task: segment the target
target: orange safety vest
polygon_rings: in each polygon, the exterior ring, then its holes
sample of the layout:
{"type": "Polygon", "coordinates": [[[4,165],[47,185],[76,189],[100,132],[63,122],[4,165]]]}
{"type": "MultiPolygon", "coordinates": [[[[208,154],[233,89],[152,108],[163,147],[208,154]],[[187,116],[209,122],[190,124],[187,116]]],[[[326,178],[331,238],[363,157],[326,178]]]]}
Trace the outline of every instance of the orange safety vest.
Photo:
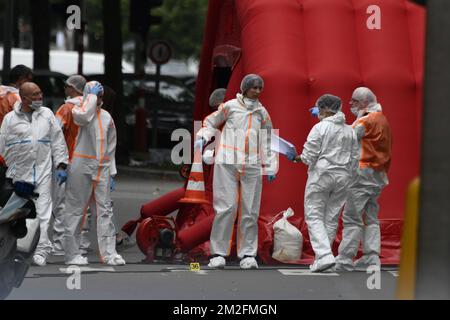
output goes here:
{"type": "Polygon", "coordinates": [[[58,109],[56,113],[56,117],[60,120],[63,126],[63,132],[67,146],[68,150],[69,158],[69,163],[73,156],[74,151],[77,137],[79,130],[79,126],[75,124],[73,119],[72,110],[75,104],[69,103],[65,103],[58,109]]]}
{"type": "Polygon", "coordinates": [[[371,168],[377,171],[383,171],[387,173],[389,169],[391,161],[392,145],[392,138],[391,129],[386,118],[382,112],[371,112],[356,121],[352,126],[362,125],[365,129],[365,133],[361,141],[361,156],[359,166],[361,168],[371,168]]]}
{"type": "Polygon", "coordinates": [[[12,92],[8,92],[5,96],[0,96],[0,126],[6,114],[13,110],[13,107],[16,102],[16,101],[20,100],[20,98],[18,94],[12,92]]]}

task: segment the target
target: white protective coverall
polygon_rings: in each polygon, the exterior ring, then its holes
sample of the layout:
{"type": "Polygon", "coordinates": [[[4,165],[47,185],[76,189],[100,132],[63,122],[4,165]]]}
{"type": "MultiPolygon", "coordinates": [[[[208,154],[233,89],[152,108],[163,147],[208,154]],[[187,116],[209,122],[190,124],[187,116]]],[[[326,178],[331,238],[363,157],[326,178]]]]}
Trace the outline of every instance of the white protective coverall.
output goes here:
{"type": "Polygon", "coordinates": [[[52,211],[51,185],[52,181],[52,167],[61,163],[68,164],[68,153],[63,134],[52,111],[48,108],[42,107],[32,112],[31,121],[21,110],[21,104],[18,100],[14,106],[13,112],[8,113],[3,121],[0,133],[0,153],[5,159],[8,168],[7,177],[13,179],[13,182],[23,181],[36,185],[35,191],[40,196],[34,201],[41,228],[40,241],[34,254],[47,258],[52,248],[48,235],[48,229],[52,211]]]}
{"type": "Polygon", "coordinates": [[[97,96],[89,93],[81,106],[75,106],[72,110],[74,121],[80,127],[76,141],[72,160],[69,166],[68,178],[66,183],[65,220],[65,242],[66,262],[70,261],[80,255],[80,235],[86,219],[87,210],[89,206],[94,209],[97,217],[97,233],[100,258],[102,262],[107,263],[118,255],[115,248],[116,233],[112,218],[112,211],[107,208],[110,198],[110,177],[116,175],[115,155],[116,143],[116,129],[112,118],[106,110],[97,107],[97,96]]]}
{"type": "MultiPolygon", "coordinates": [[[[52,185],[53,192],[52,196],[53,200],[53,244],[52,255],[64,255],[63,245],[64,241],[64,227],[65,205],[65,195],[66,183],[60,185],[55,174],[52,185]]],[[[80,107],[83,101],[82,95],[74,98],[67,99],[63,105],[58,110],[55,115],[58,123],[62,129],[68,149],[69,157],[69,161],[71,161],[77,136],[78,136],[79,127],[73,123],[72,108],[76,105],[80,107]]],[[[92,213],[88,212],[88,218],[83,231],[82,230],[80,249],[86,253],[90,245],[90,241],[88,237],[88,231],[90,230],[91,214],[92,213]]]]}
{"type": "Polygon", "coordinates": [[[238,93],[236,98],[220,105],[218,110],[205,118],[202,129],[197,133],[197,138],[203,138],[208,141],[223,127],[214,166],[213,189],[213,204],[216,216],[214,220],[210,238],[211,244],[211,255],[229,256],[234,232],[235,221],[238,217],[237,244],[238,257],[242,259],[246,256],[253,257],[257,256],[258,238],[258,221],[262,189],[262,175],[275,175],[278,167],[278,162],[276,154],[270,150],[270,142],[272,123],[268,112],[258,101],[249,107],[244,104],[243,95],[238,93]]]}
{"type": "Polygon", "coordinates": [[[331,247],[336,235],[339,215],[347,196],[347,188],[355,171],[359,157],[358,144],[355,132],[350,126],[345,124],[345,115],[339,110],[335,115],[327,117],[313,127],[308,136],[301,155],[302,162],[309,166],[308,175],[305,192],[304,201],[305,218],[308,228],[311,244],[314,251],[316,261],[323,257],[332,254],[331,247]]]}
{"type": "Polygon", "coordinates": [[[388,183],[387,171],[389,167],[391,158],[391,131],[387,120],[383,114],[381,104],[374,104],[352,124],[360,142],[361,154],[358,173],[349,186],[348,197],[343,215],[343,236],[339,248],[339,253],[336,261],[340,269],[352,271],[354,267],[365,271],[369,265],[380,265],[381,234],[378,217],[379,207],[377,200],[382,190],[388,183]],[[353,259],[358,252],[359,244],[362,239],[363,258],[353,263],[353,259]]]}

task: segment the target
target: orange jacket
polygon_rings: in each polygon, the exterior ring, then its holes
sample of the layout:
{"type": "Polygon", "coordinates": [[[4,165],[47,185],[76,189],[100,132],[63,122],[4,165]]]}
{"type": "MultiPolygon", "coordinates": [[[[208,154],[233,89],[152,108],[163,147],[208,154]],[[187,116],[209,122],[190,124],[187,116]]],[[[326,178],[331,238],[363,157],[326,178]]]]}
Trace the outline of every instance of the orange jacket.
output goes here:
{"type": "Polygon", "coordinates": [[[57,118],[60,122],[67,146],[69,155],[69,162],[71,161],[73,154],[79,130],[79,126],[75,124],[73,120],[72,109],[75,105],[69,102],[69,103],[66,102],[57,110],[56,115],[57,118]]]}
{"type": "Polygon", "coordinates": [[[383,113],[381,112],[370,112],[366,115],[355,121],[353,125],[354,128],[360,124],[364,129],[364,135],[361,140],[361,154],[359,166],[361,168],[371,168],[377,171],[383,171],[387,173],[389,169],[391,161],[392,145],[392,140],[391,129],[387,120],[383,113]]]}
{"type": "Polygon", "coordinates": [[[18,101],[20,101],[20,98],[18,94],[13,92],[7,92],[6,94],[2,95],[0,93],[0,127],[3,120],[4,116],[8,113],[13,110],[13,108],[14,104],[18,101]]]}

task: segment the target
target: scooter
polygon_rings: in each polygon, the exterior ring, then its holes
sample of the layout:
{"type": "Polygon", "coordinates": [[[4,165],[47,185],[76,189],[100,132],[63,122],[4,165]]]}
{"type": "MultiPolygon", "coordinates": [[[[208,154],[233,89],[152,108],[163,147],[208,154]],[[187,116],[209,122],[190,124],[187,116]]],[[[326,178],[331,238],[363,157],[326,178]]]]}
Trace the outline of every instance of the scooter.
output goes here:
{"type": "Polygon", "coordinates": [[[6,167],[0,165],[0,300],[8,297],[12,290],[21,286],[31,263],[33,253],[37,246],[39,240],[40,232],[39,221],[36,217],[36,211],[32,197],[38,197],[37,193],[29,197],[25,196],[21,197],[14,192],[14,188],[11,180],[5,178],[6,172],[6,167]]]}

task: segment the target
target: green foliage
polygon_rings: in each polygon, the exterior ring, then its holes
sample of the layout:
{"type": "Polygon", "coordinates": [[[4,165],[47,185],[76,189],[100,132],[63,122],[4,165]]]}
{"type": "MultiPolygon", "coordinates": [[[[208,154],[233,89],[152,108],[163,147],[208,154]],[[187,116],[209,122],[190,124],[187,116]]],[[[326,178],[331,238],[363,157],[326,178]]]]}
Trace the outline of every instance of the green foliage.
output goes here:
{"type": "MultiPolygon", "coordinates": [[[[162,24],[150,26],[148,37],[150,43],[152,40],[161,39],[169,42],[173,49],[173,58],[186,59],[191,57],[198,59],[200,54],[203,38],[204,27],[208,4],[208,0],[164,0],[163,5],[152,10],[151,15],[162,17],[162,24]]],[[[101,51],[101,44],[103,40],[102,13],[102,5],[100,0],[86,0],[87,24],[88,32],[95,41],[91,44],[95,51],[101,51]]],[[[122,36],[124,42],[133,40],[134,35],[129,32],[129,0],[121,0],[121,11],[122,36]]]]}
{"type": "Polygon", "coordinates": [[[161,25],[152,26],[150,30],[149,39],[162,39],[169,42],[173,49],[173,54],[174,58],[187,59],[191,57],[198,59],[200,54],[203,38],[204,26],[206,18],[208,0],[164,0],[162,7],[152,10],[152,15],[157,15],[162,17],[162,21],[161,25]]]}

